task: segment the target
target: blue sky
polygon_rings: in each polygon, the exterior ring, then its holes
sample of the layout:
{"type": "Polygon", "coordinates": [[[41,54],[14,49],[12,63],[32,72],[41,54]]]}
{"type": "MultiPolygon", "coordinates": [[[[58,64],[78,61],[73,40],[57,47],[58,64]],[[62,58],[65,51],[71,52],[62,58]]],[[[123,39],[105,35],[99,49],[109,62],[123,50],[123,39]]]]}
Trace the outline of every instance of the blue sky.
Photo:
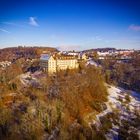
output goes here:
{"type": "Polygon", "coordinates": [[[31,46],[31,45],[48,46],[56,47],[62,50],[74,50],[72,49],[80,50],[92,48],[110,47],[121,48],[140,49],[140,0],[0,0],[0,48],[22,45],[31,46]]]}

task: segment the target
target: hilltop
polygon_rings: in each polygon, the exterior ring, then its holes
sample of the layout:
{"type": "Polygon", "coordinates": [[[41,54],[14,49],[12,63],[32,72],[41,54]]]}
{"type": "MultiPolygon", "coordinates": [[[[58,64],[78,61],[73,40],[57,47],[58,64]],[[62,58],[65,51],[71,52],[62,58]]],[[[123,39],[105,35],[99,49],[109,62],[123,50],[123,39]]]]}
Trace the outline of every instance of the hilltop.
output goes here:
{"type": "Polygon", "coordinates": [[[31,46],[33,47],[29,46],[20,46],[16,47],[12,47],[0,49],[0,61],[11,61],[16,60],[20,58],[24,58],[29,59],[39,58],[41,53],[44,52],[48,53],[53,52],[57,52],[59,51],[55,48],[51,47],[47,47],[31,46]]]}

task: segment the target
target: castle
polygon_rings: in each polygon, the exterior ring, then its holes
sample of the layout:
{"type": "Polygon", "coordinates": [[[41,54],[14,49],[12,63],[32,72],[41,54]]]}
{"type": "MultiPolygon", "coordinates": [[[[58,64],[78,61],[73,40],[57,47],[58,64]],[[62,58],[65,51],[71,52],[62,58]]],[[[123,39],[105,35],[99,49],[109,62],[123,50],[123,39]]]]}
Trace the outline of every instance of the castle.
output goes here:
{"type": "Polygon", "coordinates": [[[42,54],[40,60],[40,66],[47,72],[49,73],[47,74],[52,74],[57,72],[57,71],[69,69],[74,69],[78,68],[79,65],[78,60],[75,56],[70,55],[66,55],[62,54],[61,55],[57,54],[51,55],[46,54],[42,54]]]}

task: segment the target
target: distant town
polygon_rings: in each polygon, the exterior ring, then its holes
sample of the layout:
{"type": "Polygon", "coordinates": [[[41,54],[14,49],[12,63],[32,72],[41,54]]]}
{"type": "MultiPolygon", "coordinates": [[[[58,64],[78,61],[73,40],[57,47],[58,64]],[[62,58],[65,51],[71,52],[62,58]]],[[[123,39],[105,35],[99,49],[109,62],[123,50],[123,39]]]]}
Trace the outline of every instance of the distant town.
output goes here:
{"type": "MultiPolygon", "coordinates": [[[[26,61],[34,61],[37,59],[39,59],[41,68],[51,73],[55,72],[58,70],[66,70],[67,68],[72,69],[77,68],[79,64],[80,61],[89,61],[94,60],[114,59],[118,60],[118,62],[131,60],[134,52],[139,52],[139,50],[129,49],[124,49],[106,48],[100,48],[87,50],[81,51],[73,51],[75,50],[69,51],[60,51],[56,49],[54,49],[54,51],[50,50],[44,51],[45,47],[41,48],[41,47],[27,47],[27,49],[29,48],[30,50],[31,51],[26,51],[26,47],[19,46],[15,52],[14,50],[15,55],[14,56],[10,58],[10,62],[9,60],[9,56],[4,62],[1,58],[0,64],[0,67],[3,69],[8,66],[17,59],[21,57],[22,56],[26,58],[26,61]],[[37,56],[37,58],[35,58],[34,50],[37,48],[41,50],[40,52],[37,56]],[[31,56],[34,55],[33,57],[31,56]]],[[[5,53],[5,49],[0,49],[0,57],[2,57],[3,53],[3,50],[4,50],[5,53]]],[[[9,49],[13,50],[16,48],[11,48],[9,49]]],[[[48,47],[45,48],[48,49],[48,47]]],[[[5,56],[4,60],[6,58],[5,56]]]]}

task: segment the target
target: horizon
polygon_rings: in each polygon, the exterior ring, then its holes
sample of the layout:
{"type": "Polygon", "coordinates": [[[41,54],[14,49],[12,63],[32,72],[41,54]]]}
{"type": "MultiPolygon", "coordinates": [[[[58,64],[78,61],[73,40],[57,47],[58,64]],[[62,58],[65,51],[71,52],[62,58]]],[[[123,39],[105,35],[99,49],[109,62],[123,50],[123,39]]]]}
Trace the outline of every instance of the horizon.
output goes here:
{"type": "Polygon", "coordinates": [[[139,16],[140,12],[140,0],[129,0],[125,1],[117,0],[68,0],[38,0],[34,1],[22,0],[21,1],[15,0],[12,1],[12,4],[10,0],[1,0],[0,3],[0,49],[10,46],[51,46],[55,48],[59,48],[61,50],[84,50],[98,48],[107,48],[128,49],[132,49],[139,50],[140,46],[140,20],[139,16]]]}
{"type": "Polygon", "coordinates": [[[0,48],[1,51],[1,49],[14,48],[22,47],[25,48],[31,48],[29,47],[33,48],[37,48],[35,47],[40,48],[51,48],[56,49],[61,52],[66,52],[64,51],[73,52],[71,51],[77,52],[90,50],[103,49],[110,49],[123,50],[129,50],[140,51],[140,49],[130,49],[124,48],[126,49],[122,48],[118,48],[108,47],[104,47],[98,48],[100,47],[94,48],[96,47],[92,48],[91,48],[80,50],[73,49],[72,51],[72,49],[62,50],[60,49],[62,48],[59,48],[51,46],[34,46],[36,45],[30,46],[25,46],[19,45],[17,46],[12,46],[0,48]]]}

